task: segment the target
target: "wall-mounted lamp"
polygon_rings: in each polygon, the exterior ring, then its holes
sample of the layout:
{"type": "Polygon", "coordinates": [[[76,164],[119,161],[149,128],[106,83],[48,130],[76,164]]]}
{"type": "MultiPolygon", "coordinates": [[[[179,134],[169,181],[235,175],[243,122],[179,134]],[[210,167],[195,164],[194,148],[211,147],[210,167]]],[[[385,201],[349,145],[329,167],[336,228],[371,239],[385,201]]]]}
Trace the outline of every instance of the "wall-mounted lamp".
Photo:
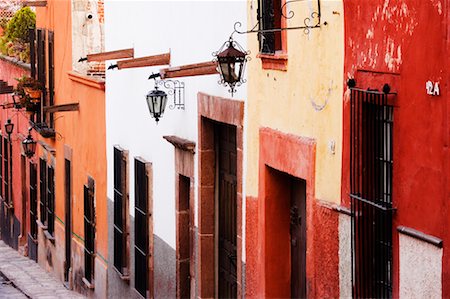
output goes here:
{"type": "Polygon", "coordinates": [[[155,79],[155,89],[149,92],[146,97],[147,103],[151,116],[155,119],[157,123],[164,113],[167,102],[167,95],[164,91],[160,90],[159,90],[155,79]]]}
{"type": "Polygon", "coordinates": [[[214,60],[218,62],[218,69],[220,73],[221,79],[219,83],[230,87],[229,91],[232,95],[236,91],[235,87],[240,85],[246,82],[244,78],[244,72],[246,63],[249,59],[249,52],[244,50],[231,36],[228,41],[223,44],[219,51],[213,53],[213,56],[216,56],[214,60]]]}
{"type": "Polygon", "coordinates": [[[35,153],[36,149],[36,142],[31,135],[31,129],[30,127],[28,136],[22,141],[22,144],[25,155],[29,158],[33,157],[35,153]]]}
{"type": "Polygon", "coordinates": [[[146,97],[147,103],[151,116],[155,119],[157,123],[164,113],[167,102],[169,96],[173,96],[173,104],[169,105],[169,109],[185,109],[185,100],[184,83],[177,80],[163,80],[157,81],[156,78],[161,77],[160,73],[150,75],[148,79],[155,79],[155,89],[149,92],[146,97]],[[162,86],[168,91],[168,95],[165,91],[158,89],[158,85],[162,86]]]}
{"type": "Polygon", "coordinates": [[[9,139],[12,133],[14,128],[14,124],[11,121],[11,119],[8,119],[5,124],[5,130],[8,135],[9,139]]]}

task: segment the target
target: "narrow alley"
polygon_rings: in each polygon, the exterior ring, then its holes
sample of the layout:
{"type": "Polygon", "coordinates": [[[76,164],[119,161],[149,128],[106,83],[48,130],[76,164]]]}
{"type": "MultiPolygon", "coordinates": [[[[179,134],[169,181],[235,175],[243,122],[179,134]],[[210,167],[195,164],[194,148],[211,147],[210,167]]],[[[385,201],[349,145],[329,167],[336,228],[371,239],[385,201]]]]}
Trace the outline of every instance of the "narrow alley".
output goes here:
{"type": "Polygon", "coordinates": [[[23,298],[44,299],[57,298],[85,298],[78,293],[67,290],[62,283],[53,277],[36,263],[28,258],[21,255],[16,251],[8,246],[2,241],[0,241],[0,298],[6,298],[10,299],[23,298]]]}

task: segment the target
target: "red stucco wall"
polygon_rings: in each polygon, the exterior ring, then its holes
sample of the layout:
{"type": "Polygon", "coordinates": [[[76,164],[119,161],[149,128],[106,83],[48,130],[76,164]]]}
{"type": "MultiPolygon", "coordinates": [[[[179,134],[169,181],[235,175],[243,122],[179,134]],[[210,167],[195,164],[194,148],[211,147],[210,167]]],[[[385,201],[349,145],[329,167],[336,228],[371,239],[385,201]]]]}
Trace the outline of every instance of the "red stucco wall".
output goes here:
{"type": "MultiPolygon", "coordinates": [[[[450,259],[446,245],[450,240],[448,229],[450,223],[447,203],[450,197],[448,180],[449,172],[449,156],[448,145],[450,137],[448,122],[449,118],[448,103],[448,14],[448,1],[398,0],[389,1],[379,0],[345,0],[344,4],[345,12],[345,74],[356,79],[358,88],[381,88],[384,83],[389,83],[393,91],[399,93],[395,100],[394,123],[394,156],[393,201],[397,210],[394,216],[394,297],[398,297],[399,291],[398,235],[396,227],[402,225],[433,235],[444,240],[443,275],[442,280],[444,298],[450,296],[450,259]],[[429,80],[440,83],[440,96],[431,96],[426,94],[425,83],[429,80]]],[[[342,198],[343,204],[348,205],[349,183],[349,110],[347,93],[344,97],[344,116],[343,177],[342,198]]]]}
{"type": "MultiPolygon", "coordinates": [[[[14,210],[14,214],[21,223],[21,226],[26,225],[27,231],[29,231],[29,206],[26,207],[26,222],[23,218],[22,197],[22,180],[21,159],[22,147],[21,142],[23,138],[27,136],[29,127],[28,116],[24,109],[19,110],[10,108],[12,109],[0,109],[0,131],[2,132],[2,136],[7,136],[4,130],[4,125],[9,117],[14,125],[14,130],[11,136],[12,142],[12,164],[13,166],[12,187],[14,210]]],[[[19,78],[23,75],[29,75],[30,70],[0,58],[0,80],[6,81],[10,85],[15,87],[18,81],[14,78],[19,78]]],[[[12,97],[9,93],[8,95],[0,95],[0,103],[3,104],[7,102],[12,103],[12,97]]],[[[28,164],[30,160],[27,159],[26,171],[27,181],[29,180],[28,175],[29,169],[28,164]]],[[[26,241],[26,235],[24,238],[20,240],[21,243],[26,241]]],[[[36,140],[35,132],[33,130],[32,134],[35,140],[36,140]]]]}

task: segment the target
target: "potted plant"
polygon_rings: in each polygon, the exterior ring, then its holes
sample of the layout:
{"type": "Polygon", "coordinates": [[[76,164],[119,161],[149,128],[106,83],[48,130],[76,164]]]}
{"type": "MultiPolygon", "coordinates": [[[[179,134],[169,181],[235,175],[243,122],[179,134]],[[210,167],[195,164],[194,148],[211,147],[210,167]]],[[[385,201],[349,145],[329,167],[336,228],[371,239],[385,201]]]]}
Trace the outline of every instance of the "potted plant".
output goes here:
{"type": "Polygon", "coordinates": [[[15,93],[18,97],[20,101],[21,106],[26,108],[28,112],[29,111],[35,111],[38,109],[40,101],[42,96],[43,86],[39,81],[33,78],[27,76],[23,76],[17,79],[18,83],[16,87],[15,93]]]}

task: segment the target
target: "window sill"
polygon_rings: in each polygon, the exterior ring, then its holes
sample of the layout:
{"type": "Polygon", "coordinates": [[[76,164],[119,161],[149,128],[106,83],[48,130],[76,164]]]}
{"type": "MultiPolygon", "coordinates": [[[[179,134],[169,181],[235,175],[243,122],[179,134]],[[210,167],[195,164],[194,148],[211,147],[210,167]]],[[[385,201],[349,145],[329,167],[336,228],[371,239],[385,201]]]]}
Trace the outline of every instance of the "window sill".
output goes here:
{"type": "Polygon", "coordinates": [[[92,290],[94,290],[95,287],[93,282],[89,282],[84,276],[82,279],[83,284],[89,289],[92,290]]]}
{"type": "Polygon", "coordinates": [[[267,54],[259,53],[256,58],[260,58],[262,62],[262,68],[268,70],[274,70],[287,71],[288,54],[283,53],[267,54]]]}
{"type": "Polygon", "coordinates": [[[83,84],[87,86],[95,88],[101,90],[105,91],[105,81],[106,80],[97,78],[90,76],[83,75],[73,71],[69,72],[68,73],[69,79],[75,82],[83,84]]]}
{"type": "MultiPolygon", "coordinates": [[[[130,277],[129,274],[122,274],[114,265],[113,268],[116,272],[120,278],[122,280],[126,282],[129,282],[130,281],[130,277]]],[[[126,269],[127,271],[129,270],[127,269],[126,269]]]]}
{"type": "Polygon", "coordinates": [[[56,134],[55,129],[53,128],[48,127],[47,124],[43,123],[35,123],[34,125],[34,129],[44,138],[55,138],[56,134]]]}
{"type": "Polygon", "coordinates": [[[50,241],[53,244],[55,244],[55,237],[48,232],[48,230],[44,230],[43,232],[45,237],[46,237],[46,239],[50,241]]]}

